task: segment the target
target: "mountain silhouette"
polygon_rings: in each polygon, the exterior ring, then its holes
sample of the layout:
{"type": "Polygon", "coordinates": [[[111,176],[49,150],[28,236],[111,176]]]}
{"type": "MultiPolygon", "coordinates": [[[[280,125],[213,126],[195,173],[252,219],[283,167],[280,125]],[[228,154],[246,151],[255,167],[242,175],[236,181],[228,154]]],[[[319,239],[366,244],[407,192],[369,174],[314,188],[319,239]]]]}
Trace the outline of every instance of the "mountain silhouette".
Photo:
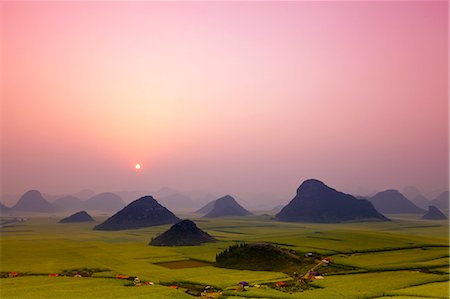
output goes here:
{"type": "Polygon", "coordinates": [[[214,208],[209,212],[202,217],[213,218],[217,217],[238,216],[243,216],[252,215],[252,213],[248,211],[237,203],[235,199],[229,195],[223,197],[216,200],[214,204],[214,208]]]}
{"type": "Polygon", "coordinates": [[[398,191],[393,189],[390,189],[379,193],[368,199],[375,207],[379,211],[382,213],[400,214],[407,213],[422,213],[426,211],[418,207],[409,200],[398,191]]]}
{"type": "Polygon", "coordinates": [[[180,219],[174,215],[171,211],[161,205],[151,196],[144,196],[134,201],[99,225],[95,226],[94,230],[117,230],[132,229],[160,225],[177,223],[180,219]]]}
{"type": "Polygon", "coordinates": [[[65,218],[60,220],[59,223],[68,223],[85,222],[89,222],[96,221],[85,211],[81,211],[65,218]]]}
{"type": "Polygon", "coordinates": [[[445,210],[449,209],[449,191],[444,191],[446,192],[443,192],[437,197],[431,201],[430,200],[430,205],[436,206],[437,207],[441,209],[445,209],[445,210]]]}
{"type": "Polygon", "coordinates": [[[173,225],[170,229],[166,231],[162,234],[154,238],[150,241],[149,245],[158,246],[192,246],[199,245],[203,243],[212,242],[216,241],[212,236],[197,227],[197,226],[193,221],[189,220],[183,220],[173,225]]]}
{"type": "Polygon", "coordinates": [[[448,219],[437,207],[433,206],[429,206],[428,211],[425,215],[422,216],[422,219],[433,220],[443,220],[448,219]]]}
{"type": "Polygon", "coordinates": [[[118,195],[108,192],[100,193],[90,198],[84,202],[83,206],[85,210],[94,211],[111,212],[115,212],[123,208],[126,204],[118,195]]]}
{"type": "Polygon", "coordinates": [[[70,211],[74,211],[82,209],[84,209],[85,202],[80,199],[80,198],[70,195],[66,196],[64,196],[55,200],[54,204],[60,207],[65,210],[70,211]]]}
{"type": "Polygon", "coordinates": [[[39,191],[35,190],[31,190],[26,192],[10,210],[16,211],[31,212],[35,212],[50,213],[60,211],[61,209],[46,200],[39,191]]]}
{"type": "Polygon", "coordinates": [[[375,219],[385,221],[389,221],[389,219],[379,213],[369,201],[362,199],[357,199],[351,195],[343,193],[329,187],[319,180],[310,179],[303,182],[297,190],[297,194],[276,216],[276,220],[294,222],[336,223],[344,221],[375,219]]]}

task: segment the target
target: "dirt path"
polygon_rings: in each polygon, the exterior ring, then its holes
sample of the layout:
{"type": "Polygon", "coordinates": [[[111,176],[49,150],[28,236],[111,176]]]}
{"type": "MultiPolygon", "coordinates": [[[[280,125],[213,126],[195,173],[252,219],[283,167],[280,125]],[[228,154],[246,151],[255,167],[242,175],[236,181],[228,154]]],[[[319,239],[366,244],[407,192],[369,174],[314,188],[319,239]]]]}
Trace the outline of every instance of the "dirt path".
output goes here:
{"type": "Polygon", "coordinates": [[[301,278],[304,279],[309,279],[309,273],[313,271],[323,264],[322,259],[320,262],[307,271],[305,275],[301,278]]]}

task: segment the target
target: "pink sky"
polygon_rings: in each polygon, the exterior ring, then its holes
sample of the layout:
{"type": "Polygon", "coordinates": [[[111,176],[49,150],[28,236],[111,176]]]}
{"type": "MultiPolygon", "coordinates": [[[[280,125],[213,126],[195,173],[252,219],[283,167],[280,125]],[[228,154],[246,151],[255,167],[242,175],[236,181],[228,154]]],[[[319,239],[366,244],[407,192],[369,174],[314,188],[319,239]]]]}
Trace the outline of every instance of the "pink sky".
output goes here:
{"type": "Polygon", "coordinates": [[[448,188],[448,2],[405,2],[222,2],[218,3],[198,2],[1,2],[2,72],[2,194],[21,193],[32,188],[55,193],[73,192],[83,188],[91,188],[97,191],[113,190],[154,189],[167,185],[180,190],[207,189],[218,193],[247,194],[269,191],[288,201],[302,180],[315,177],[340,190],[355,192],[359,188],[377,190],[415,185],[425,192],[448,188]],[[138,172],[133,169],[135,162],[144,167],[138,172]]]}

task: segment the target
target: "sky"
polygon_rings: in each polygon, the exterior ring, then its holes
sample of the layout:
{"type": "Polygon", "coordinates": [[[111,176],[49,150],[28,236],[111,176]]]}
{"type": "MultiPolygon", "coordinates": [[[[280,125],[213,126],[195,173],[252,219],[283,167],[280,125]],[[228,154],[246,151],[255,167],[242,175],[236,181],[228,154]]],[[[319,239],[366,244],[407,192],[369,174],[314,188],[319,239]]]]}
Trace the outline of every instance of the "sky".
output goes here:
{"type": "Polygon", "coordinates": [[[256,193],[269,193],[280,202],[289,200],[304,179],[316,178],[339,190],[362,193],[414,185],[424,192],[448,189],[448,133],[448,1],[364,2],[312,2],[0,2],[1,16],[1,171],[2,177],[1,194],[19,194],[33,188],[49,193],[68,193],[87,188],[97,191],[128,190],[155,190],[167,186],[183,191],[202,190],[257,199],[256,193]],[[133,167],[138,163],[142,165],[139,171],[133,167]]]}

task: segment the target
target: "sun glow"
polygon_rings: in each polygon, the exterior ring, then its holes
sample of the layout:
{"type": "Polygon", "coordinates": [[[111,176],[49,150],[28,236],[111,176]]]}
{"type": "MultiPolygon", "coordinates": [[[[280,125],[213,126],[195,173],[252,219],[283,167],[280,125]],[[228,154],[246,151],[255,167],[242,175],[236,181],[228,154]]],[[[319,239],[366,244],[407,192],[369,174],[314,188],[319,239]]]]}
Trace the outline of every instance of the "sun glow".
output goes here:
{"type": "Polygon", "coordinates": [[[135,167],[136,170],[140,170],[141,169],[141,165],[140,164],[136,164],[135,167]]]}

